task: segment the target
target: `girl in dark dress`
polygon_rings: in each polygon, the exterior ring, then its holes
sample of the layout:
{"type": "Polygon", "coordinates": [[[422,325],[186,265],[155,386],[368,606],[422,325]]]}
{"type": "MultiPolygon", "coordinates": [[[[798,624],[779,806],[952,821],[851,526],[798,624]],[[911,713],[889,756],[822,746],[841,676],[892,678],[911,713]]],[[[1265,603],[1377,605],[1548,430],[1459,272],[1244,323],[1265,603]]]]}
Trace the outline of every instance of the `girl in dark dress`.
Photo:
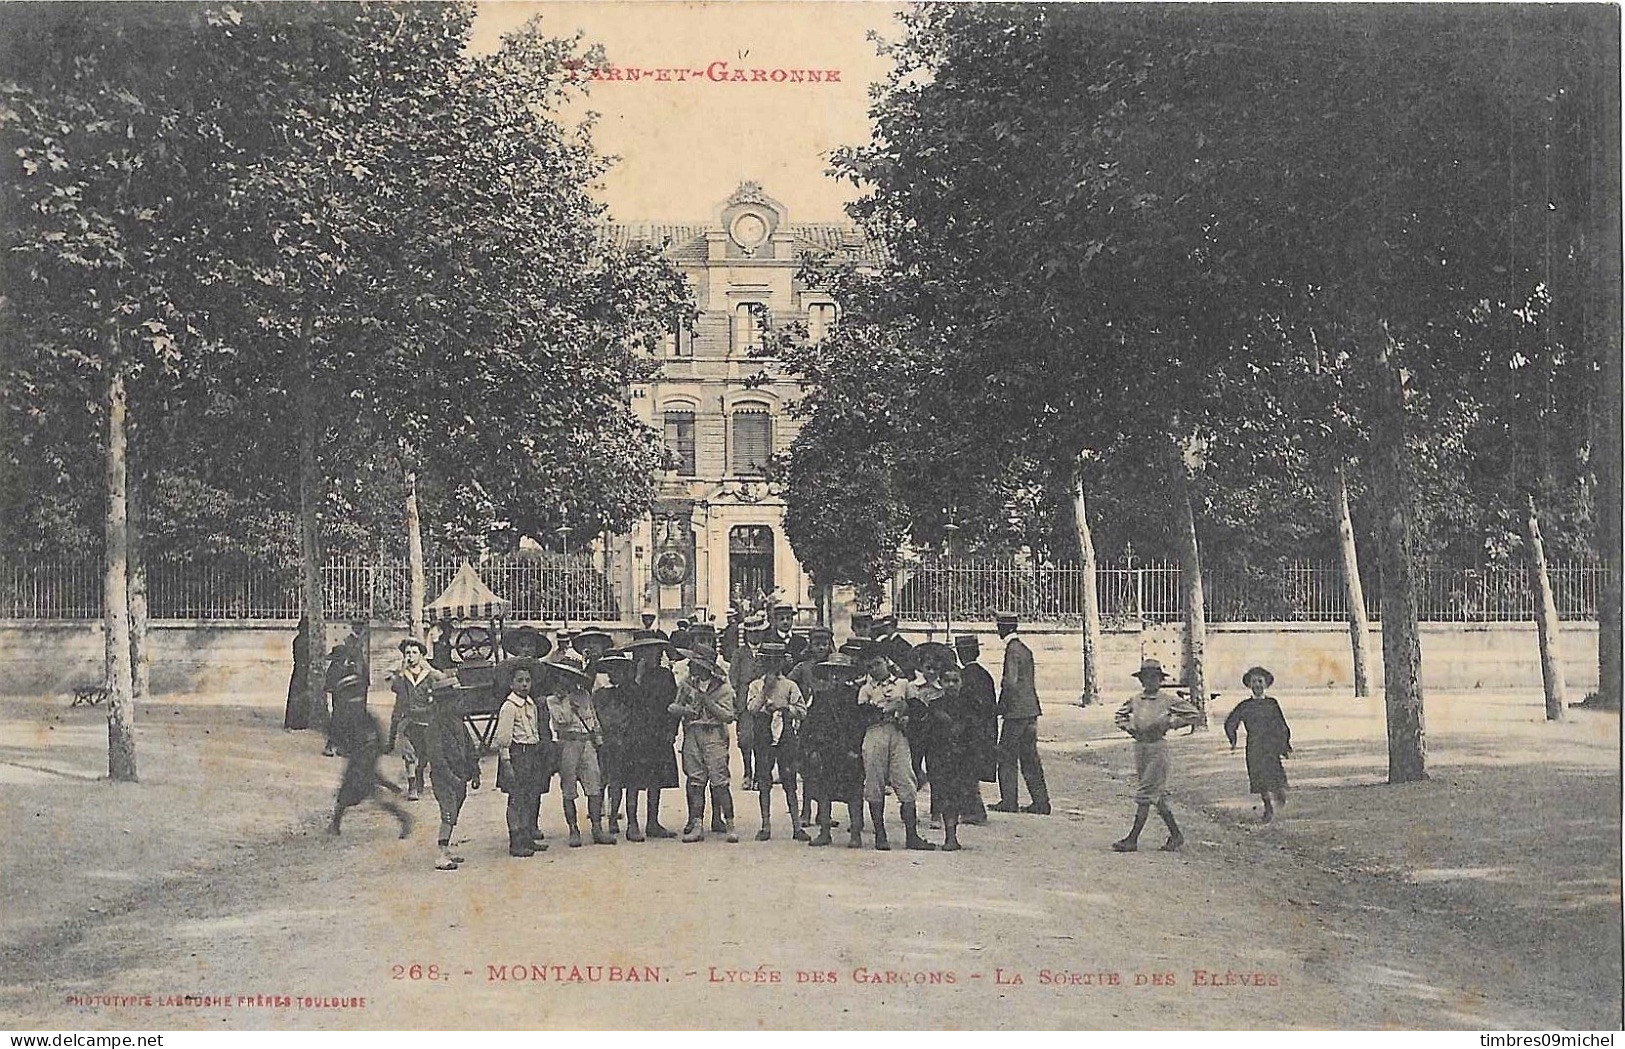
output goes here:
{"type": "MultiPolygon", "coordinates": [[[[599,658],[594,665],[596,672],[606,675],[610,683],[594,691],[593,701],[603,735],[603,744],[596,748],[607,801],[604,810],[607,816],[609,835],[619,835],[626,775],[627,747],[631,732],[632,714],[628,684],[634,666],[630,657],[618,654],[599,658]]],[[[628,841],[642,840],[641,828],[635,837],[632,833],[635,821],[628,825],[628,841]]]]}
{"type": "Polygon", "coordinates": [[[659,822],[661,790],[678,785],[675,739],[681,718],[668,710],[677,698],[676,682],[671,669],[661,664],[670,643],[650,632],[639,632],[627,649],[635,665],[625,689],[629,716],[623,767],[627,822],[627,841],[635,842],[650,838],[671,838],[677,836],[659,822]],[[638,823],[637,792],[646,792],[646,821],[641,829],[638,823]]]}
{"type": "Polygon", "coordinates": [[[1232,750],[1236,749],[1238,729],[1244,726],[1247,733],[1245,753],[1250,792],[1260,795],[1264,809],[1262,822],[1269,823],[1274,817],[1274,802],[1284,806],[1287,778],[1281,760],[1292,752],[1290,729],[1277,701],[1265,693],[1275,680],[1271,672],[1259,665],[1246,670],[1242,681],[1252,692],[1252,696],[1238,704],[1225,720],[1224,729],[1232,750]]]}
{"type": "Polygon", "coordinates": [[[938,680],[940,695],[929,705],[932,722],[931,781],[933,807],[940,810],[945,836],[943,851],[959,851],[962,847],[957,837],[957,827],[961,819],[972,814],[979,791],[976,746],[975,712],[971,700],[963,691],[961,672],[956,666],[941,669],[938,680]]]}
{"type": "Polygon", "coordinates": [[[863,671],[846,656],[832,656],[813,667],[813,693],[810,709],[801,726],[800,739],[803,776],[809,796],[814,800],[819,833],[808,843],[813,846],[831,845],[832,809],[834,801],[846,802],[850,823],[849,847],[860,847],[863,824],[861,737],[864,729],[858,713],[856,681],[863,671]]]}

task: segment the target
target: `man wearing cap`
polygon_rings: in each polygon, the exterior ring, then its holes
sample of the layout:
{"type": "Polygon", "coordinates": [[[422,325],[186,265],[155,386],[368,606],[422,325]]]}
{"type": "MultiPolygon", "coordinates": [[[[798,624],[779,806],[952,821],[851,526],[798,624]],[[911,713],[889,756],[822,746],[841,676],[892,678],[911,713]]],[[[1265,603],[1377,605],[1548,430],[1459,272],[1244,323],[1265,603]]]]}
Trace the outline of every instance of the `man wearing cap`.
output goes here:
{"type": "Polygon", "coordinates": [[[506,818],[510,856],[529,857],[547,847],[536,839],[540,801],[546,777],[542,735],[545,730],[531,693],[533,672],[527,665],[513,669],[508,693],[498,714],[494,742],[499,756],[497,788],[507,793],[506,818]]]}
{"type": "Polygon", "coordinates": [[[579,827],[576,801],[578,785],[587,799],[593,844],[612,845],[617,841],[605,831],[602,822],[602,781],[596,750],[603,737],[591,696],[592,678],[580,653],[570,651],[557,654],[547,665],[553,672],[554,686],[546,701],[551,725],[558,741],[560,786],[563,810],[569,830],[568,845],[579,848],[583,843],[579,827]]]}
{"type": "Polygon", "coordinates": [[[733,660],[742,635],[742,614],[737,605],[730,605],[726,614],[726,622],[720,638],[719,651],[722,656],[729,661],[733,660]]]}
{"type": "Polygon", "coordinates": [[[1018,618],[1012,613],[999,613],[996,618],[998,632],[1005,645],[998,709],[1003,718],[998,757],[999,802],[992,807],[994,811],[1051,814],[1050,802],[1037,744],[1037,719],[1042,713],[1036,689],[1032,651],[1018,635],[1018,618]],[[1019,807],[1018,769],[1032,799],[1031,804],[1019,807]]]}
{"type": "MultiPolygon", "coordinates": [[[[768,628],[766,612],[756,611],[745,618],[742,624],[745,639],[733,653],[729,677],[729,682],[735,695],[742,704],[752,682],[762,675],[759,652],[768,628]]],[[[754,718],[739,718],[737,730],[737,742],[742,758],[742,786],[747,790],[756,790],[755,761],[754,718]]]]}
{"type": "Polygon", "coordinates": [[[980,649],[979,639],[975,635],[967,634],[955,638],[954,648],[961,665],[961,693],[971,721],[970,739],[971,759],[978,783],[971,796],[969,808],[962,821],[975,826],[987,822],[987,810],[981,797],[979,783],[997,783],[997,757],[998,723],[996,687],[990,673],[979,663],[980,649]]]}
{"type": "Polygon", "coordinates": [[[401,753],[408,787],[406,797],[408,801],[419,801],[423,790],[427,759],[427,747],[433,688],[446,677],[428,666],[426,661],[427,649],[424,642],[410,636],[399,643],[403,666],[392,678],[391,688],[395,696],[385,753],[393,752],[398,739],[403,740],[401,753]]]}
{"type": "Polygon", "coordinates": [[[735,719],[735,697],[731,685],[721,677],[716,663],[704,652],[692,650],[686,653],[690,671],[678,688],[676,700],[669,709],[683,720],[682,754],[689,814],[682,838],[685,844],[704,840],[703,818],[707,787],[727,841],[732,843],[738,840],[733,824],[733,807],[728,760],[728,724],[735,719]]]}
{"type": "Polygon", "coordinates": [[[828,656],[812,668],[811,704],[800,735],[805,790],[816,805],[819,833],[809,844],[816,846],[831,845],[832,806],[835,801],[846,802],[850,825],[849,847],[858,848],[862,845],[864,776],[861,750],[863,731],[858,712],[856,679],[864,672],[851,657],[843,654],[828,656]]]}
{"type": "Polygon", "coordinates": [[[1155,805],[1170,834],[1161,851],[1176,851],[1183,845],[1183,838],[1168,801],[1168,757],[1165,736],[1171,730],[1196,724],[1202,719],[1202,712],[1189,700],[1161,691],[1161,687],[1170,679],[1157,660],[1146,659],[1135,675],[1141,682],[1142,691],[1122,704],[1114,718],[1115,725],[1133,737],[1137,783],[1133,796],[1137,812],[1129,835],[1111,845],[1115,852],[1134,852],[1151,807],[1155,805]]]}
{"type": "Polygon", "coordinates": [[[864,764],[864,792],[869,808],[876,850],[886,851],[890,848],[884,824],[884,799],[887,786],[896,793],[906,833],[906,849],[929,852],[937,847],[918,835],[916,804],[917,791],[909,745],[904,728],[913,688],[911,683],[894,675],[891,663],[877,644],[871,644],[868,654],[868,677],[858,690],[858,703],[873,721],[866,729],[862,749],[864,764]]]}
{"type": "Polygon", "coordinates": [[[754,722],[755,757],[761,824],[756,841],[766,841],[771,839],[770,802],[775,769],[785,794],[794,840],[810,840],[799,819],[796,784],[797,766],[797,733],[800,722],[807,712],[806,701],[798,686],[784,674],[784,663],[788,655],[784,645],[770,639],[762,644],[760,651],[762,675],[748,685],[746,710],[754,722]]]}
{"type": "Polygon", "coordinates": [[[764,641],[776,643],[784,647],[792,664],[796,661],[804,650],[806,643],[805,639],[795,634],[793,628],[795,613],[795,606],[784,602],[775,602],[770,610],[770,630],[764,641]]]}
{"type": "Polygon", "coordinates": [[[651,631],[638,631],[626,650],[633,664],[627,688],[631,714],[625,777],[627,841],[673,838],[676,834],[662,825],[659,818],[663,788],[678,786],[679,780],[674,747],[680,720],[671,709],[679,693],[673,670],[662,665],[662,657],[669,647],[651,631]],[[645,822],[640,828],[638,816],[638,793],[645,794],[645,822]]]}

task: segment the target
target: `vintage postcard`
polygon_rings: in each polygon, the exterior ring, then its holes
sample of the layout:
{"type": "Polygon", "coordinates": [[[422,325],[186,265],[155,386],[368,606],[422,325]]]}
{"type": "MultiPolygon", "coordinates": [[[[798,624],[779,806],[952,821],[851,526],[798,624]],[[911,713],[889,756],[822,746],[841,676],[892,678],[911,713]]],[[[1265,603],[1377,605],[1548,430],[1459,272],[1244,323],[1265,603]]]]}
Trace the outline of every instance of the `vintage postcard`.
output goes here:
{"type": "Polygon", "coordinates": [[[1617,6],[910,5],[875,2],[206,3],[9,4],[0,9],[5,347],[0,380],[0,1026],[12,1031],[865,1030],[1615,1030],[1621,1027],[1619,14],[1617,6]]]}

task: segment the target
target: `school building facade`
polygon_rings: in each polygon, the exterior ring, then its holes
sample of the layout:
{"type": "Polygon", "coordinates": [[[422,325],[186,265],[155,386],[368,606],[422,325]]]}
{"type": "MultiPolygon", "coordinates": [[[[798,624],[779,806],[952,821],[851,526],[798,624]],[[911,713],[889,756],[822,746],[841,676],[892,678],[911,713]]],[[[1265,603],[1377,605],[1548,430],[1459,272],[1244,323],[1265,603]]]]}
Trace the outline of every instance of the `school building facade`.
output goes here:
{"type": "Polygon", "coordinates": [[[821,288],[808,286],[799,274],[808,255],[830,255],[861,263],[878,261],[873,248],[853,224],[799,222],[756,183],[746,181],[718,206],[710,223],[690,225],[648,223],[606,224],[600,234],[609,244],[657,246],[690,280],[700,314],[694,327],[670,334],[656,352],[662,369],[657,380],[631,388],[631,405],[641,420],[663,434],[675,466],[662,474],[654,509],[626,535],[613,538],[610,552],[624,613],[652,612],[666,629],[679,618],[714,617],[720,624],[731,602],[775,599],[810,608],[811,580],[796,559],[785,534],[783,494],[764,478],[769,458],[789,448],[799,426],[788,410],[801,391],[772,358],[760,356],[772,331],[800,322],[815,341],[836,323],[839,305],[821,288]]]}

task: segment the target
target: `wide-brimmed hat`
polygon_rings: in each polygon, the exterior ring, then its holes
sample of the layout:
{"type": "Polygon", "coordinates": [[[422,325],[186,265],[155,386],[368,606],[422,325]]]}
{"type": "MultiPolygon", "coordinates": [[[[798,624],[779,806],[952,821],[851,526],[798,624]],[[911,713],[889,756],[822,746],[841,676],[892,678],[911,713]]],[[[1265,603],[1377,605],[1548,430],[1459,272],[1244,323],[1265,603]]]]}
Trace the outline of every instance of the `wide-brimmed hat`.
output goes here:
{"type": "Polygon", "coordinates": [[[502,646],[504,651],[513,656],[539,658],[547,656],[554,648],[553,641],[545,634],[531,626],[521,626],[513,630],[504,632],[502,646]]]}
{"type": "Polygon", "coordinates": [[[551,670],[576,677],[578,683],[592,684],[593,676],[588,670],[585,659],[580,653],[573,651],[561,651],[543,664],[551,670]]]}
{"type": "Polygon", "coordinates": [[[1256,675],[1262,675],[1265,679],[1265,687],[1267,688],[1273,685],[1274,680],[1274,675],[1266,668],[1262,666],[1253,666],[1244,672],[1242,676],[1242,683],[1244,687],[1250,687],[1250,680],[1256,675]]]}
{"type": "Polygon", "coordinates": [[[838,653],[860,661],[866,658],[873,652],[878,651],[878,647],[872,640],[858,637],[848,639],[839,646],[838,653]]]}
{"type": "Polygon", "coordinates": [[[414,637],[407,637],[398,643],[398,650],[404,655],[408,648],[415,648],[427,655],[428,650],[426,644],[422,641],[414,637]]]}
{"type": "Polygon", "coordinates": [[[953,649],[941,642],[927,641],[914,646],[912,653],[912,664],[922,669],[929,666],[958,668],[958,661],[953,649]]]}
{"type": "Polygon", "coordinates": [[[695,649],[682,650],[679,654],[693,666],[697,666],[706,669],[710,674],[720,676],[720,669],[709,653],[695,649]]]}
{"type": "Polygon", "coordinates": [[[576,651],[590,658],[602,655],[614,647],[614,641],[611,635],[603,630],[595,629],[587,629],[578,632],[571,642],[571,647],[576,651]]]}
{"type": "Polygon", "coordinates": [[[630,641],[620,650],[635,655],[640,652],[652,648],[656,648],[665,651],[673,651],[673,646],[669,638],[662,632],[655,630],[641,630],[635,630],[630,641]]]}
{"type": "Polygon", "coordinates": [[[814,680],[829,680],[855,677],[863,673],[863,668],[847,656],[836,654],[812,666],[814,680]]]}
{"type": "Polygon", "coordinates": [[[1151,659],[1144,659],[1138,671],[1132,675],[1142,680],[1154,676],[1160,681],[1172,680],[1171,676],[1164,669],[1158,660],[1151,659]]]}

